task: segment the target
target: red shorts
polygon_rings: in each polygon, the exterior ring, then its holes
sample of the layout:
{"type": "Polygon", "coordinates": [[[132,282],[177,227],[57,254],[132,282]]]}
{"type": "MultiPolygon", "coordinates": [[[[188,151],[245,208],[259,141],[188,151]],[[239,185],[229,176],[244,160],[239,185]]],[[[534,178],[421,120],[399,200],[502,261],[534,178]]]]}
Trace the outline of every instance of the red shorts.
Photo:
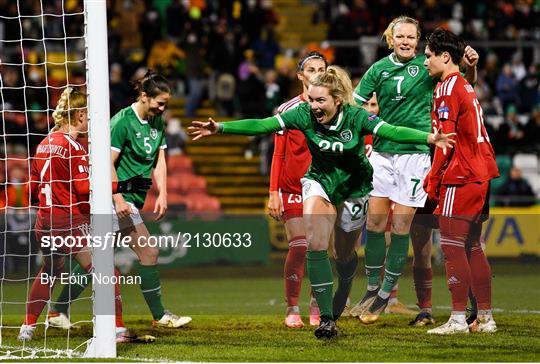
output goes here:
{"type": "Polygon", "coordinates": [[[301,194],[297,194],[285,192],[280,190],[280,195],[282,203],[282,211],[283,213],[282,217],[284,221],[286,221],[292,218],[301,217],[303,216],[303,200],[301,194]]]}
{"type": "Polygon", "coordinates": [[[76,226],[61,228],[52,228],[41,225],[38,220],[35,227],[35,232],[37,243],[43,254],[57,253],[66,255],[71,254],[75,254],[88,247],[88,239],[85,238],[90,235],[90,227],[88,223],[83,223],[76,226]]]}
{"type": "Polygon", "coordinates": [[[468,221],[477,222],[483,221],[488,213],[489,203],[489,181],[472,183],[461,185],[443,185],[441,186],[439,203],[434,214],[447,217],[463,219],[468,221]]]}

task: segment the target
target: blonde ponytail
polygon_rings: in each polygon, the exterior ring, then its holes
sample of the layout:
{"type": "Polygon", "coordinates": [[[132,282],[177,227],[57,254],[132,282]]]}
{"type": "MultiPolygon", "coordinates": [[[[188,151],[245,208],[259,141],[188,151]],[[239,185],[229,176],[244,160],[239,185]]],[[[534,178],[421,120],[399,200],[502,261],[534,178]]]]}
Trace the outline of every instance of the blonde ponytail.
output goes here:
{"type": "Polygon", "coordinates": [[[394,34],[393,31],[395,26],[399,23],[407,23],[415,25],[417,29],[417,36],[419,40],[421,35],[419,23],[416,19],[403,15],[393,19],[388,26],[383,34],[383,37],[386,43],[387,43],[388,49],[393,49],[392,39],[394,34]]]}
{"type": "Polygon", "coordinates": [[[87,104],[87,95],[71,87],[67,87],[62,93],[59,100],[55,110],[52,114],[53,119],[55,124],[55,128],[59,128],[67,124],[76,125],[76,117],[75,113],[81,109],[86,108],[87,104]]]}
{"type": "Polygon", "coordinates": [[[320,86],[325,87],[329,90],[329,94],[333,97],[341,100],[343,104],[355,105],[353,97],[353,91],[352,82],[346,70],[338,66],[332,65],[327,68],[325,72],[314,77],[310,80],[310,84],[314,86],[320,86]]]}

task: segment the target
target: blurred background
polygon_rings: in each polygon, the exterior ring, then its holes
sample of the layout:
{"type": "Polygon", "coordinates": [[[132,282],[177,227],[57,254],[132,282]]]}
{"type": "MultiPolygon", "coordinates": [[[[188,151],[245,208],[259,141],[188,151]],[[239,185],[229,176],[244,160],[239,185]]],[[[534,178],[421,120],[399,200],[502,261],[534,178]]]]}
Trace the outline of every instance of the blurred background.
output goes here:
{"type": "MultiPolygon", "coordinates": [[[[268,177],[273,147],[272,136],[254,138],[229,136],[192,143],[183,129],[193,120],[204,120],[210,116],[218,120],[265,117],[271,115],[279,104],[301,93],[301,86],[296,77],[296,61],[309,51],[316,50],[326,55],[330,62],[345,67],[353,77],[355,86],[368,66],[389,52],[380,37],[392,18],[401,15],[412,16],[420,21],[423,37],[437,27],[446,27],[461,36],[480,53],[476,93],[484,111],[485,124],[496,153],[501,176],[492,182],[493,217],[487,225],[488,254],[499,256],[540,255],[538,244],[538,206],[540,194],[539,158],[540,154],[540,2],[531,0],[510,1],[388,0],[112,0],[108,2],[108,54],[110,66],[110,115],[135,101],[130,81],[143,75],[149,67],[165,75],[173,85],[174,94],[165,117],[167,121],[170,214],[168,222],[151,225],[153,232],[163,234],[179,229],[177,216],[193,220],[202,219],[206,228],[214,223],[216,231],[226,231],[226,226],[256,226],[261,258],[252,258],[256,262],[268,260],[269,251],[278,252],[288,247],[280,224],[266,219],[264,210],[268,193],[268,177]]],[[[33,0],[0,0],[0,33],[2,120],[0,135],[0,205],[4,217],[1,249],[6,254],[6,245],[21,245],[7,250],[29,252],[28,199],[22,192],[28,177],[28,159],[39,142],[50,129],[52,122],[50,115],[62,90],[67,84],[86,86],[83,1],[33,0]]],[[[152,191],[144,209],[152,209],[156,194],[152,191]]],[[[220,255],[208,263],[233,259],[227,255],[220,255]]]]}

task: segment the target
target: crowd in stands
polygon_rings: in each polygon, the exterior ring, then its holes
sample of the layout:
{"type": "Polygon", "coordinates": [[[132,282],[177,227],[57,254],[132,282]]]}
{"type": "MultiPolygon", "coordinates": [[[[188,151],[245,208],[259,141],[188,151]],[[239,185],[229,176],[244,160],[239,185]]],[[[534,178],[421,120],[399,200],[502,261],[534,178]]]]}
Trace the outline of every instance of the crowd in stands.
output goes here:
{"type": "MultiPolygon", "coordinates": [[[[174,87],[174,97],[185,99],[185,117],[193,117],[205,99],[210,99],[219,115],[233,117],[261,117],[271,114],[282,101],[298,94],[294,58],[307,50],[282,50],[276,29],[280,21],[279,12],[269,0],[111,0],[107,4],[111,115],[132,102],[134,96],[129,82],[151,68],[169,77],[174,87]]],[[[64,41],[35,41],[31,39],[72,37],[65,41],[68,47],[82,49],[83,1],[23,0],[0,0],[0,26],[2,58],[1,64],[4,137],[0,146],[2,158],[27,158],[51,124],[50,112],[68,76],[70,84],[85,84],[84,59],[75,52],[64,55],[64,41]],[[42,13],[41,5],[45,14],[72,14],[63,18],[47,16],[42,25],[40,17],[16,17],[42,13]],[[43,65],[46,53],[49,61],[63,61],[66,57],[72,61],[68,66],[43,65]],[[48,86],[41,88],[22,88],[22,86],[48,86]],[[27,40],[9,43],[20,39],[21,32],[27,40]],[[23,68],[14,64],[31,63],[23,68]]],[[[379,38],[390,19],[397,15],[406,14],[420,19],[423,35],[439,26],[447,27],[470,41],[488,40],[539,41],[540,31],[538,21],[539,5],[531,0],[509,1],[477,1],[471,5],[463,1],[363,0],[318,0],[319,10],[314,12],[312,22],[328,22],[328,40],[357,40],[362,37],[379,38]]],[[[540,67],[533,62],[533,47],[514,47],[492,48],[476,47],[481,57],[476,91],[484,110],[486,123],[498,154],[534,153],[538,155],[540,150],[540,67]]],[[[370,66],[364,61],[389,53],[380,43],[371,57],[361,57],[346,49],[337,48],[328,50],[335,63],[353,68],[370,66]]],[[[0,172],[0,182],[14,177],[0,172]]],[[[4,162],[0,162],[3,171],[10,170],[4,162]]],[[[179,130],[178,122],[171,130],[179,130]]]]}

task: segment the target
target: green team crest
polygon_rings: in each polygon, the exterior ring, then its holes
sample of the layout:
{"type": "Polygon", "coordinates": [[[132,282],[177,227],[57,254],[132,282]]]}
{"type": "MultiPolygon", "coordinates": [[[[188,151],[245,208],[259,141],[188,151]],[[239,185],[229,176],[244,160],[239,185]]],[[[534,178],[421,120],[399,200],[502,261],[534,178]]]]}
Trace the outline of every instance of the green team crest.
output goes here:
{"type": "Polygon", "coordinates": [[[158,134],[158,133],[157,129],[153,128],[150,130],[150,134],[151,138],[155,140],[157,138],[158,134]]]}
{"type": "Polygon", "coordinates": [[[407,67],[407,70],[410,76],[415,77],[418,75],[419,71],[419,67],[416,65],[411,65],[407,67]]]}
{"type": "Polygon", "coordinates": [[[344,140],[343,141],[347,142],[352,140],[352,132],[349,130],[345,130],[340,133],[340,137],[344,140]]]}

